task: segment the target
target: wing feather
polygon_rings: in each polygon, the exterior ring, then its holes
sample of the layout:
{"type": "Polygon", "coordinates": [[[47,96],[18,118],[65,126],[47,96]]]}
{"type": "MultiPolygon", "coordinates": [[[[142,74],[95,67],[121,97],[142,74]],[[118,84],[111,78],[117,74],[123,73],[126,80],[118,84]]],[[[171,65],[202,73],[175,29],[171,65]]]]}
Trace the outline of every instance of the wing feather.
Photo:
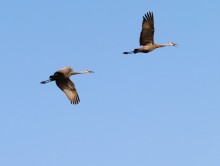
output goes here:
{"type": "Polygon", "coordinates": [[[69,78],[66,79],[56,80],[56,83],[59,88],[65,93],[69,100],[70,100],[71,104],[78,104],[80,101],[80,99],[74,84],[69,78]]]}
{"type": "Polygon", "coordinates": [[[139,39],[140,45],[154,44],[154,23],[153,12],[149,12],[143,16],[142,29],[140,36],[140,41],[139,39]]]}

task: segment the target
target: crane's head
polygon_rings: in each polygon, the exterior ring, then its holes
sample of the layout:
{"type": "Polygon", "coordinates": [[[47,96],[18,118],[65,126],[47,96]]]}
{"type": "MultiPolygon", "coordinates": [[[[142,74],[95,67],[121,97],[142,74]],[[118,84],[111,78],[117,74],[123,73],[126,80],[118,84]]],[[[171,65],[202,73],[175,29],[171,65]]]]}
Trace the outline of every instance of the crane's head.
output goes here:
{"type": "Polygon", "coordinates": [[[176,46],[178,45],[172,42],[170,42],[166,44],[169,46],[176,46]]]}
{"type": "Polygon", "coordinates": [[[85,70],[84,73],[94,73],[94,71],[89,70],[85,70]]]}

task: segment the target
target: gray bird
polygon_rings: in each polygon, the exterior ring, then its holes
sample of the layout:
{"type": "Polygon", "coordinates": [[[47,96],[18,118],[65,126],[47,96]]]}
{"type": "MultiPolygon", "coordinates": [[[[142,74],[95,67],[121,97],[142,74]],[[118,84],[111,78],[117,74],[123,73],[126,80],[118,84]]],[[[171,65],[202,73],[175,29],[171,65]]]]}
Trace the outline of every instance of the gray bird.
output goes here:
{"type": "Polygon", "coordinates": [[[154,41],[154,30],[155,32],[154,25],[154,21],[153,12],[149,12],[143,16],[142,29],[142,30],[140,34],[139,42],[142,47],[135,49],[132,51],[127,52],[123,52],[123,54],[126,54],[147,53],[161,47],[170,46],[174,46],[178,45],[171,42],[170,42],[166,44],[155,44],[154,41]]]}
{"type": "Polygon", "coordinates": [[[89,70],[85,70],[81,72],[77,72],[72,69],[73,68],[69,67],[70,66],[62,68],[54,73],[54,75],[51,75],[49,78],[49,80],[43,81],[42,80],[41,84],[45,84],[51,82],[51,81],[55,81],[57,86],[66,94],[72,105],[73,104],[78,104],[80,101],[80,99],[74,84],[69,78],[71,75],[82,74],[90,73],[94,73],[94,72],[89,70]]]}

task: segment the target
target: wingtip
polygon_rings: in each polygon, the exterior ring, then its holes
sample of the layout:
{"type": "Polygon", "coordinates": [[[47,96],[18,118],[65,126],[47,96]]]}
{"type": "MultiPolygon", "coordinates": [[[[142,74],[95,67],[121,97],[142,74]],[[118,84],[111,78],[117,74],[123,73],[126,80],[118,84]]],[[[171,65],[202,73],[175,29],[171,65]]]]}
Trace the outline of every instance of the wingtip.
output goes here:
{"type": "Polygon", "coordinates": [[[77,95],[69,102],[74,105],[75,105],[79,104],[80,100],[79,96],[77,95]]]}

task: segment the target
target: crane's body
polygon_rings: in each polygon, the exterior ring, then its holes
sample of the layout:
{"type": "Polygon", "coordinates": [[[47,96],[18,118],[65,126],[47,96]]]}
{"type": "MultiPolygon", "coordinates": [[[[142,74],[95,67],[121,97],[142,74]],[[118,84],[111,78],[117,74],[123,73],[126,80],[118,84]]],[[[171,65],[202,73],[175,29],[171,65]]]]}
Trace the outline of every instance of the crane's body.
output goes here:
{"type": "Polygon", "coordinates": [[[134,49],[133,51],[125,52],[123,52],[123,54],[127,54],[146,53],[150,52],[158,48],[168,46],[174,46],[178,45],[171,42],[170,42],[166,44],[155,44],[154,41],[154,30],[155,32],[154,25],[154,19],[153,14],[152,12],[148,12],[143,18],[142,26],[142,30],[140,34],[140,37],[139,42],[142,47],[134,49]]]}
{"type": "Polygon", "coordinates": [[[61,69],[57,71],[52,75],[49,78],[49,80],[43,81],[42,80],[41,84],[45,84],[51,82],[51,81],[55,81],[57,86],[66,94],[69,99],[72,105],[73,104],[78,104],[80,101],[80,99],[74,84],[69,78],[72,75],[81,74],[92,73],[94,72],[89,70],[85,70],[81,72],[72,71],[74,70],[72,68],[68,66],[68,67],[61,68],[61,69]]]}
{"type": "Polygon", "coordinates": [[[143,46],[139,48],[137,48],[132,51],[128,52],[124,52],[124,54],[130,54],[135,53],[133,54],[140,53],[147,53],[152,51],[158,48],[167,46],[167,44],[149,44],[144,46],[143,46]]]}

